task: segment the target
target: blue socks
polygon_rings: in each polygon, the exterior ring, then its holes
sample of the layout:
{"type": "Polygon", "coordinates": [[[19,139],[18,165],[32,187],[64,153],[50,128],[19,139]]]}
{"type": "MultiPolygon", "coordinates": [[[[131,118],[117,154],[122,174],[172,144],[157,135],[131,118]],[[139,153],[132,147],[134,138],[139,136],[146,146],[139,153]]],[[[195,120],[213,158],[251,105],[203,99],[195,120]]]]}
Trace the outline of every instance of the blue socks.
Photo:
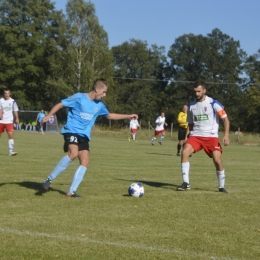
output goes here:
{"type": "Polygon", "coordinates": [[[53,180],[61,173],[66,169],[71,162],[71,161],[67,154],[66,156],[63,157],[59,162],[55,168],[52,172],[48,177],[49,180],[53,180]]]}
{"type": "MultiPolygon", "coordinates": [[[[70,159],[68,155],[66,155],[61,159],[55,168],[52,172],[48,177],[48,179],[52,181],[53,180],[57,178],[69,165],[72,161],[70,159]]],[[[75,172],[74,175],[71,186],[68,192],[68,194],[70,194],[76,191],[84,176],[87,169],[87,168],[81,165],[80,165],[75,172]]]]}
{"type": "Polygon", "coordinates": [[[87,169],[87,168],[81,165],[77,168],[77,169],[74,174],[73,180],[70,188],[67,194],[72,194],[70,193],[76,192],[76,191],[84,176],[87,169]]]}

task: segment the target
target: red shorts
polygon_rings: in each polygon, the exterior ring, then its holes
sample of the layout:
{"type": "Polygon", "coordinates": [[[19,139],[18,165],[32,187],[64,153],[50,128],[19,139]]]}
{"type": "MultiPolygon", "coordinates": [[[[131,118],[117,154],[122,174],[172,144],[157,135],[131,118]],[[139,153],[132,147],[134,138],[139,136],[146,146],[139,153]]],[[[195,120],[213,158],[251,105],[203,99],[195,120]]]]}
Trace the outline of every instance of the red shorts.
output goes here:
{"type": "Polygon", "coordinates": [[[160,134],[164,134],[165,132],[164,128],[163,130],[157,131],[155,129],[154,136],[156,136],[160,134]]]}
{"type": "Polygon", "coordinates": [[[4,131],[5,128],[7,132],[13,132],[14,130],[14,125],[11,123],[7,124],[0,124],[0,133],[1,135],[4,131]]]}
{"type": "Polygon", "coordinates": [[[131,133],[134,134],[138,133],[137,132],[137,129],[131,129],[131,133]]]}
{"type": "Polygon", "coordinates": [[[193,148],[195,152],[199,152],[202,148],[211,159],[212,157],[212,152],[218,150],[216,151],[220,151],[222,154],[222,148],[219,142],[218,138],[212,137],[206,137],[190,136],[187,140],[185,144],[190,144],[193,148]]]}

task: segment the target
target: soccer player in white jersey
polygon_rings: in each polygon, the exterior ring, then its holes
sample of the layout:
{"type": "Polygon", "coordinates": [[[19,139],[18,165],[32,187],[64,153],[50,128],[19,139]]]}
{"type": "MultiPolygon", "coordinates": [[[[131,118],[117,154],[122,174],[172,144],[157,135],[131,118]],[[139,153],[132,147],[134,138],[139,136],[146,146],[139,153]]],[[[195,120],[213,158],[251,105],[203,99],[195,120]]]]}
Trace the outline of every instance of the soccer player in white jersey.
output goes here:
{"type": "Polygon", "coordinates": [[[15,121],[18,126],[19,123],[18,108],[17,104],[14,99],[13,100],[10,96],[10,90],[5,88],[3,92],[4,96],[4,97],[0,99],[0,108],[1,108],[3,112],[0,122],[0,137],[3,132],[4,132],[5,128],[7,133],[9,141],[8,139],[9,156],[14,156],[18,153],[13,151],[14,145],[14,118],[13,113],[15,116],[15,121]]]}
{"type": "Polygon", "coordinates": [[[136,140],[136,136],[138,127],[140,127],[140,126],[137,119],[134,117],[134,118],[130,120],[130,126],[129,126],[131,133],[131,137],[128,137],[128,141],[130,141],[132,139],[134,141],[136,140]]]}
{"type": "Polygon", "coordinates": [[[152,144],[153,146],[156,139],[156,135],[157,137],[160,133],[161,135],[159,141],[158,141],[161,146],[162,144],[162,142],[165,136],[165,132],[164,125],[167,126],[168,124],[166,122],[165,114],[163,111],[160,116],[156,119],[155,124],[156,122],[156,127],[154,133],[154,137],[152,139],[151,145],[152,144]]]}
{"type": "Polygon", "coordinates": [[[104,79],[99,79],[94,82],[92,90],[88,93],[78,93],[72,96],[62,100],[52,108],[50,112],[42,120],[43,123],[48,121],[57,111],[63,107],[70,108],[67,117],[67,122],[60,132],[64,137],[64,151],[69,153],[61,159],[47,179],[43,180],[42,187],[46,190],[48,190],[52,181],[58,177],[69,165],[74,159],[78,158],[80,164],[76,170],[70,187],[66,195],[68,197],[80,198],[76,191],[82,180],[87,169],[89,161],[89,143],[91,130],[98,116],[105,116],[110,120],[116,120],[138,118],[138,114],[122,114],[110,113],[101,100],[102,98],[106,96],[108,85],[104,79]]]}
{"type": "Polygon", "coordinates": [[[218,136],[219,124],[219,119],[223,120],[225,132],[224,130],[223,144],[226,146],[230,144],[229,133],[230,122],[222,104],[206,95],[206,91],[205,82],[199,81],[193,85],[196,100],[189,104],[188,109],[188,126],[185,140],[187,140],[181,154],[181,165],[183,184],[176,189],[182,191],[191,189],[189,178],[190,165],[189,160],[190,154],[198,152],[203,149],[210,158],[212,158],[216,169],[216,173],[218,180],[218,188],[219,192],[227,193],[224,187],[225,183],[225,171],[222,162],[221,153],[222,155],[222,148],[219,142],[218,136]],[[190,134],[189,138],[187,139],[188,134],[190,134]]]}

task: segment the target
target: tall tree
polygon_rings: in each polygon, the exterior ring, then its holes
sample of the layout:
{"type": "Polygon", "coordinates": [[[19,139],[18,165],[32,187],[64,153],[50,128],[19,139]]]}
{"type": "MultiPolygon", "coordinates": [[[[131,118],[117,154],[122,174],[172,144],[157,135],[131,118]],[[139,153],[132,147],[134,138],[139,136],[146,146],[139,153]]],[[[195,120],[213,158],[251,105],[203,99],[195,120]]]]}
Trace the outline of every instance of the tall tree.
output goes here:
{"type": "Polygon", "coordinates": [[[108,38],[107,34],[103,28],[99,23],[97,16],[95,14],[95,8],[93,3],[82,0],[68,0],[66,7],[67,19],[66,43],[61,50],[61,55],[67,67],[68,84],[72,86],[75,91],[89,91],[92,84],[95,79],[100,77],[111,78],[113,71],[112,56],[108,46],[108,38]]]}
{"type": "MultiPolygon", "coordinates": [[[[192,97],[192,93],[191,82],[200,79],[206,81],[208,94],[214,98],[216,98],[226,105],[231,117],[235,120],[231,123],[240,121],[238,117],[239,113],[238,109],[236,105],[239,100],[243,95],[242,90],[239,84],[241,81],[239,76],[243,71],[243,64],[245,60],[246,54],[240,47],[239,41],[235,41],[232,37],[222,33],[219,29],[214,29],[211,33],[206,36],[190,34],[179,37],[171,47],[168,53],[169,58],[171,59],[170,66],[174,81],[178,81],[178,84],[172,84],[172,88],[167,89],[172,97],[173,96],[180,108],[181,106],[180,101],[184,104],[191,101],[192,97]]],[[[231,126],[236,127],[236,123],[231,126]]]]}
{"type": "Polygon", "coordinates": [[[249,80],[248,84],[252,85],[259,84],[260,82],[260,48],[257,53],[248,57],[245,64],[245,70],[248,76],[249,76],[249,80]]]}
{"type": "Polygon", "coordinates": [[[148,46],[147,42],[133,39],[128,42],[125,42],[118,46],[114,46],[112,49],[115,66],[115,79],[117,99],[118,109],[125,112],[137,111],[143,121],[147,122],[154,119],[159,113],[161,109],[164,109],[164,90],[167,83],[163,80],[166,78],[164,69],[167,62],[164,54],[165,50],[164,47],[159,47],[155,45],[148,46]]]}
{"type": "Polygon", "coordinates": [[[247,117],[245,129],[248,131],[252,132],[256,132],[260,133],[260,49],[259,49],[257,54],[252,55],[248,57],[246,63],[245,68],[246,72],[249,77],[247,92],[247,117]]]}
{"type": "Polygon", "coordinates": [[[53,48],[48,48],[52,45],[51,41],[59,37],[59,26],[62,21],[62,16],[60,12],[55,11],[53,3],[48,0],[2,0],[0,3],[0,83],[2,87],[7,87],[11,88],[14,97],[18,100],[20,108],[25,109],[36,109],[45,104],[45,93],[46,81],[51,72],[49,67],[52,67],[52,57],[58,51],[53,48]]]}

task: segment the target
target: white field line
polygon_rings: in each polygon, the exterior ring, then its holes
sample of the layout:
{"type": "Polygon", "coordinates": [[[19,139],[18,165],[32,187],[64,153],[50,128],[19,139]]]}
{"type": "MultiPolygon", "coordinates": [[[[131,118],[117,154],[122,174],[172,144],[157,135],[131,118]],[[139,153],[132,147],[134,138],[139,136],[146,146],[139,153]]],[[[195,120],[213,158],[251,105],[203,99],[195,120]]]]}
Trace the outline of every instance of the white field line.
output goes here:
{"type": "Polygon", "coordinates": [[[202,259],[223,260],[237,260],[239,259],[232,258],[209,256],[208,255],[191,252],[172,249],[161,248],[157,247],[151,247],[144,245],[127,244],[115,242],[93,240],[86,237],[76,237],[65,235],[56,235],[45,233],[34,232],[26,231],[12,230],[14,229],[4,228],[0,227],[0,232],[5,233],[20,235],[25,235],[35,237],[45,237],[53,239],[57,239],[71,241],[75,241],[88,243],[92,243],[115,246],[118,247],[133,248],[141,250],[153,251],[157,252],[175,254],[184,255],[190,257],[196,257],[202,259]]]}

